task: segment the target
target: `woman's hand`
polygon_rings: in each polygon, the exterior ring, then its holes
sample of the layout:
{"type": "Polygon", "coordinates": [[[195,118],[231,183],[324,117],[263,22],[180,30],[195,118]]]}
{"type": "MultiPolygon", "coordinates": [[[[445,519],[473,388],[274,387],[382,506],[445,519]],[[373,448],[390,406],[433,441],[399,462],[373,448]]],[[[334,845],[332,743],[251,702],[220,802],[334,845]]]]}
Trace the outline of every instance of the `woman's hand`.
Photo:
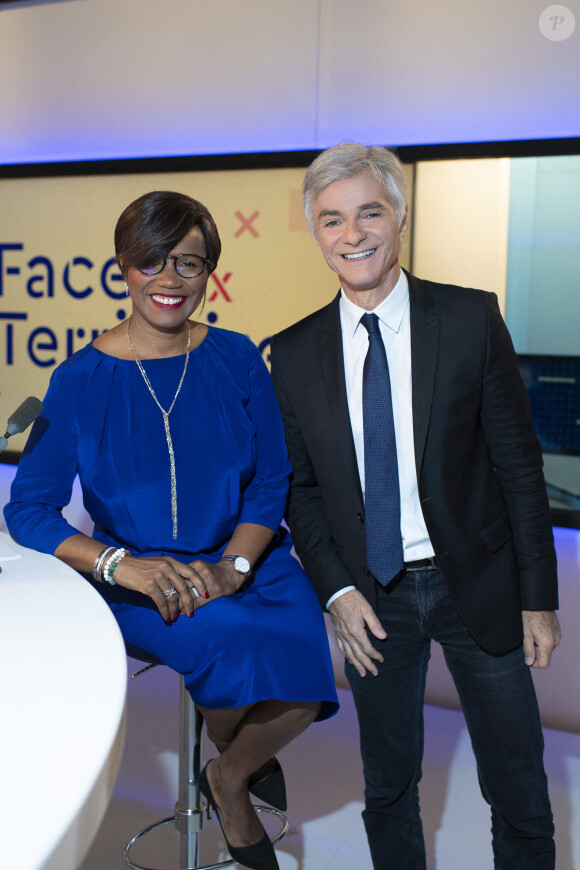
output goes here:
{"type": "MultiPolygon", "coordinates": [[[[117,585],[139,592],[151,598],[163,618],[168,622],[174,622],[181,612],[193,617],[194,610],[218,598],[231,595],[238,591],[245,579],[228,561],[212,564],[198,559],[186,565],[169,556],[150,556],[138,557],[127,553],[118,563],[114,571],[114,580],[117,585]]],[[[96,560],[103,549],[103,543],[79,532],[64,540],[55,550],[54,555],[76,570],[85,573],[92,573],[96,560]]],[[[249,523],[241,523],[236,528],[226,552],[243,553],[251,564],[255,563],[273,538],[274,532],[265,527],[249,523]]]]}
{"type": "Polygon", "coordinates": [[[196,601],[196,608],[203,606],[218,598],[233,595],[238,591],[244,581],[244,577],[236,570],[230,562],[208,563],[197,559],[189,565],[203,582],[209,594],[207,600],[201,598],[196,601]]]}
{"type": "MultiPolygon", "coordinates": [[[[192,566],[180,562],[168,556],[137,557],[127,554],[120,561],[114,571],[114,580],[117,585],[142,593],[152,599],[163,618],[168,622],[175,621],[181,612],[193,617],[195,607],[209,596],[208,588],[204,579],[192,566]],[[176,594],[166,595],[164,595],[174,589],[176,594]]],[[[205,565],[205,563],[199,562],[194,564],[205,565]]]]}

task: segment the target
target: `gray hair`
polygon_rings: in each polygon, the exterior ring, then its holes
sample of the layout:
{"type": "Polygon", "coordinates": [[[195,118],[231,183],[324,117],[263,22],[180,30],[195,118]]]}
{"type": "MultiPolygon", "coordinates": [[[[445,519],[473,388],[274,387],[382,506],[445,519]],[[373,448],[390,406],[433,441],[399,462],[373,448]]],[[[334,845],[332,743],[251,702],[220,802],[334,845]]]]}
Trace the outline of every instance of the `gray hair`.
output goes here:
{"type": "Polygon", "coordinates": [[[408,192],[401,162],[394,152],[388,148],[379,146],[367,147],[359,143],[343,143],[324,151],[315,159],[306,172],[303,184],[303,198],[304,210],[310,231],[316,236],[316,229],[314,219],[314,201],[328,185],[337,180],[353,177],[363,172],[370,174],[384,189],[388,200],[395,210],[399,226],[403,218],[407,204],[408,192]]]}

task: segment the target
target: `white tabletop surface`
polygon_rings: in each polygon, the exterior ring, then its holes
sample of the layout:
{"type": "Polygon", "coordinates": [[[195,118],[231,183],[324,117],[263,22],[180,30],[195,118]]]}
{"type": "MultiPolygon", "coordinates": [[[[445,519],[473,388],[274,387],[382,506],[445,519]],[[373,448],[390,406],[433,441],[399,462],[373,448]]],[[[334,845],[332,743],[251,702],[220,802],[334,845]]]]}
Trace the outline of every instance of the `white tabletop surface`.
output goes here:
{"type": "Polygon", "coordinates": [[[11,870],[75,870],[82,861],[104,815],[120,765],[125,730],[126,656],[121,635],[108,606],[82,576],[55,558],[19,546],[0,531],[0,774],[0,865],[11,870]]]}

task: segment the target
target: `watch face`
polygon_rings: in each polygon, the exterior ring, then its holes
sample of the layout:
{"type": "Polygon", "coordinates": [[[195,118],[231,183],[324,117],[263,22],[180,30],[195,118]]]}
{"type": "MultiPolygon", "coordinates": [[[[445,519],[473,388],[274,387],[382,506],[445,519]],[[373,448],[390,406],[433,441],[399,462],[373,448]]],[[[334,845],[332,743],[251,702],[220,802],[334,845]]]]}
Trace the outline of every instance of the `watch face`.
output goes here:
{"type": "Polygon", "coordinates": [[[249,561],[245,557],[237,556],[234,562],[234,566],[237,571],[244,574],[249,572],[251,567],[249,561]]]}

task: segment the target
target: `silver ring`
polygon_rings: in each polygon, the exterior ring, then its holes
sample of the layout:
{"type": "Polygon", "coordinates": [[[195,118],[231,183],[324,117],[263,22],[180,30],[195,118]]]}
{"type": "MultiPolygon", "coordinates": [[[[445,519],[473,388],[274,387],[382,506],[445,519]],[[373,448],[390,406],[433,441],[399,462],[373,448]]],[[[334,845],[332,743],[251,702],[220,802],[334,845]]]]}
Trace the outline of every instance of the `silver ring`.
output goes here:
{"type": "Polygon", "coordinates": [[[193,586],[194,587],[190,587],[190,590],[196,599],[200,598],[201,596],[198,590],[193,586]]]}
{"type": "Polygon", "coordinates": [[[167,599],[171,598],[173,595],[177,594],[177,590],[173,586],[168,590],[162,592],[163,596],[167,599]]]}

